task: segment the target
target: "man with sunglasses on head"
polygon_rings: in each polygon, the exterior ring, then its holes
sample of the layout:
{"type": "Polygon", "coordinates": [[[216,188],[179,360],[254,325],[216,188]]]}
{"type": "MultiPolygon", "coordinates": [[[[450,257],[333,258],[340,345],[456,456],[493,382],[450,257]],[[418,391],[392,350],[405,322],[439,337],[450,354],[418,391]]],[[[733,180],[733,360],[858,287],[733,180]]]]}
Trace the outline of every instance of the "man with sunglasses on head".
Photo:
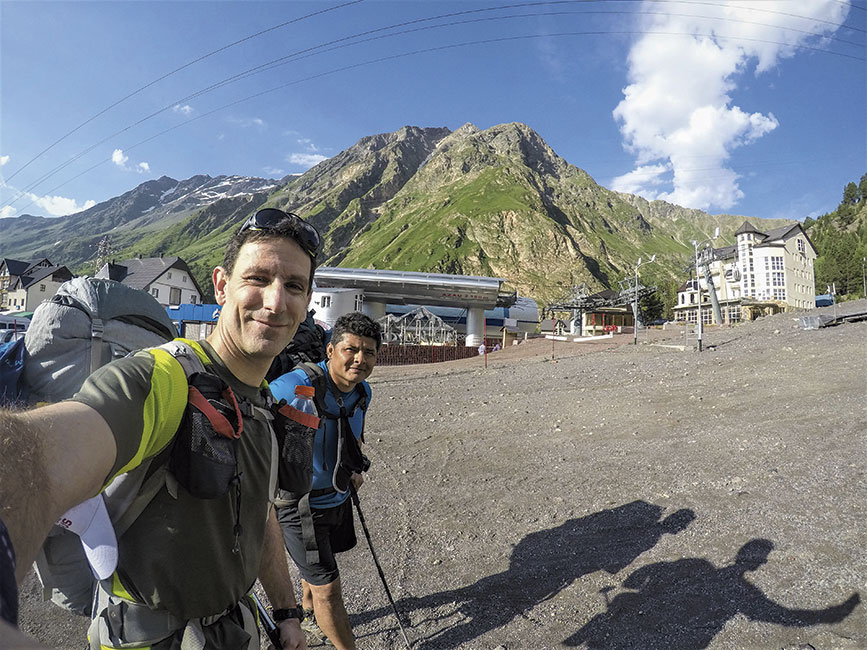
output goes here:
{"type": "MultiPolygon", "coordinates": [[[[115,571],[99,583],[89,634],[90,647],[100,649],[145,647],[155,650],[198,648],[202,650],[259,649],[256,606],[248,594],[258,576],[270,600],[284,650],[307,648],[273,503],[276,492],[278,444],[265,412],[270,408],[271,396],[264,378],[275,356],[288,344],[306,314],[321,240],[316,230],[295,215],[274,209],[264,209],[247,219],[226,247],[223,264],[213,270],[214,295],[222,308],[214,331],[204,341],[182,341],[208,375],[218,378],[239,407],[234,456],[234,478],[225,493],[203,499],[169,468],[163,485],[119,536],[115,571]]],[[[23,412],[0,411],[0,516],[11,542],[10,556],[19,585],[53,523],[69,509],[98,494],[149,461],[171,467],[184,438],[189,385],[195,380],[175,356],[162,347],[144,350],[107,365],[93,373],[71,400],[23,412]]],[[[196,454],[194,442],[185,451],[196,454]]],[[[87,530],[80,534],[87,548],[87,530]]]]}

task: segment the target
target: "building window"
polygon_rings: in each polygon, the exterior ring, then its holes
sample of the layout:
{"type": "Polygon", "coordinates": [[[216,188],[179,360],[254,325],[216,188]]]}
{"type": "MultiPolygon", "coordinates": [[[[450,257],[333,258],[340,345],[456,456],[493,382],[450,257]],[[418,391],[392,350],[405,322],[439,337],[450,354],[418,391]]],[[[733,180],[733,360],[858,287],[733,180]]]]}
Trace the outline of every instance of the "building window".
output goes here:
{"type": "Polygon", "coordinates": [[[195,294],[191,294],[190,299],[191,304],[197,304],[197,297],[195,294]]]}
{"type": "Polygon", "coordinates": [[[797,240],[797,247],[799,252],[801,253],[805,253],[805,243],[803,239],[799,238],[797,240]]]}
{"type": "Polygon", "coordinates": [[[181,301],[181,290],[173,286],[170,290],[170,294],[169,301],[170,305],[179,305],[181,301]]]}
{"type": "Polygon", "coordinates": [[[185,283],[187,282],[187,275],[185,274],[183,275],[182,276],[182,282],[185,283]]]}
{"type": "Polygon", "coordinates": [[[785,288],[781,289],[773,288],[773,296],[774,300],[785,301],[786,299],[786,292],[785,288]]]}
{"type": "Polygon", "coordinates": [[[167,279],[171,280],[172,278],[172,273],[169,271],[167,274],[167,279]]]}
{"type": "Polygon", "coordinates": [[[785,287],[784,273],[780,272],[774,272],[772,275],[772,282],[774,287],[785,287]]]}
{"type": "Polygon", "coordinates": [[[44,284],[40,284],[40,286],[39,290],[44,293],[46,290],[46,285],[44,284]]]}
{"type": "Polygon", "coordinates": [[[772,256],[771,259],[771,269],[777,271],[781,271],[784,269],[783,260],[783,256],[772,256]]]}
{"type": "Polygon", "coordinates": [[[320,306],[323,308],[330,308],[331,306],[331,297],[329,296],[322,296],[320,299],[320,306]]]}
{"type": "Polygon", "coordinates": [[[151,291],[152,296],[158,299],[159,297],[159,289],[157,288],[152,288],[151,291]]]}
{"type": "Polygon", "coordinates": [[[360,311],[362,310],[363,302],[363,295],[361,294],[356,294],[355,297],[355,311],[360,311]]]}

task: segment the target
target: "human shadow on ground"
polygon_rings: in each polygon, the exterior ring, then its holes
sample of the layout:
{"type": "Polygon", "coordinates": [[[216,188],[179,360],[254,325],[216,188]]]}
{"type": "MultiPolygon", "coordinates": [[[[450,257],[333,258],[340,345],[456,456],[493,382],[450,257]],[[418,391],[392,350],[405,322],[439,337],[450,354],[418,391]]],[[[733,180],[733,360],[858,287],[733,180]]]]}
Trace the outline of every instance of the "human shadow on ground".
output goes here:
{"type": "MultiPolygon", "coordinates": [[[[662,519],[663,507],[638,500],[621,506],[570,520],[557,527],[529,534],[518,543],[511,555],[508,570],[486,577],[470,585],[425,596],[403,598],[395,604],[403,616],[415,611],[450,605],[462,615],[462,620],[422,640],[414,639],[414,648],[454,648],[507,624],[516,617],[557,594],[582,576],[601,570],[614,574],[631,564],[637,557],[654,546],[664,534],[677,534],[696,518],[692,510],[682,509],[662,519]]],[[[353,626],[390,614],[391,608],[381,608],[352,616],[353,626]]]]}
{"type": "Polygon", "coordinates": [[[733,564],[719,568],[702,558],[687,558],[671,562],[660,562],[642,567],[627,577],[622,586],[632,591],[620,593],[610,600],[607,611],[596,616],[563,643],[568,646],[586,645],[590,650],[632,650],[636,648],[677,648],[681,650],[705,649],[729,620],[739,614],[752,620],[796,627],[839,622],[849,615],[861,599],[857,592],[843,603],[818,610],[791,609],[772,601],[761,590],[746,579],[744,573],[756,570],[767,562],[773,543],[765,539],[753,539],[742,546],[733,564]]]}

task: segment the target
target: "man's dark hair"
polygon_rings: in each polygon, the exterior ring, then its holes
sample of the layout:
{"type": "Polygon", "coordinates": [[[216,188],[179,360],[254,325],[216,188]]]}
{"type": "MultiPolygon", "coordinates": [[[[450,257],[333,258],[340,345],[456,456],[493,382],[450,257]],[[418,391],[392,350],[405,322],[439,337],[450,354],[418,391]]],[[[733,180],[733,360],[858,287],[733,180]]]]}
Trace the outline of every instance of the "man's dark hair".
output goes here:
{"type": "MultiPolygon", "coordinates": [[[[258,230],[250,229],[239,229],[228,243],[224,255],[222,266],[228,275],[232,274],[239,252],[244,244],[269,239],[288,239],[299,243],[299,229],[292,221],[286,220],[281,222],[274,228],[258,230]]],[[[308,293],[312,290],[315,271],[318,263],[317,259],[305,252],[305,257],[311,261],[311,267],[308,282],[308,293]]]]}
{"type": "Polygon", "coordinates": [[[337,345],[346,334],[351,334],[361,337],[367,337],[374,340],[377,352],[381,345],[382,337],[381,328],[379,324],[368,316],[360,312],[351,312],[340,317],[335,323],[332,330],[331,341],[332,345],[337,345]]]}

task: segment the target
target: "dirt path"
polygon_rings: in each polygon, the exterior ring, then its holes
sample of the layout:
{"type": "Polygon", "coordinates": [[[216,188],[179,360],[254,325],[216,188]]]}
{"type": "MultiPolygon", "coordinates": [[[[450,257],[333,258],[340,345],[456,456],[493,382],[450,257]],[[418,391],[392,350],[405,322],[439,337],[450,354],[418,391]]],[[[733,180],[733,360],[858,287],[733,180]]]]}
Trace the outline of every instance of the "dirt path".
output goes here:
{"type": "MultiPolygon", "coordinates": [[[[644,343],[636,346],[611,343],[555,344],[552,363],[550,341],[533,341],[489,356],[487,370],[480,358],[427,366],[378,368],[371,379],[374,391],[366,435],[373,466],[362,492],[362,504],[376,548],[414,648],[504,649],[577,647],[615,649],[867,648],[866,604],[843,604],[855,593],[867,598],[867,467],[865,400],[867,388],[867,321],[807,332],[799,328],[796,314],[782,314],[732,328],[707,330],[703,354],[644,343]]],[[[359,547],[340,557],[346,600],[361,649],[404,647],[359,526],[359,547]]],[[[36,602],[32,589],[24,595],[22,627],[58,647],[81,648],[80,626],[36,602]]],[[[867,301],[840,305],[840,311],[867,311],[867,301]]],[[[653,336],[676,344],[672,333],[658,331],[653,336]]]]}

